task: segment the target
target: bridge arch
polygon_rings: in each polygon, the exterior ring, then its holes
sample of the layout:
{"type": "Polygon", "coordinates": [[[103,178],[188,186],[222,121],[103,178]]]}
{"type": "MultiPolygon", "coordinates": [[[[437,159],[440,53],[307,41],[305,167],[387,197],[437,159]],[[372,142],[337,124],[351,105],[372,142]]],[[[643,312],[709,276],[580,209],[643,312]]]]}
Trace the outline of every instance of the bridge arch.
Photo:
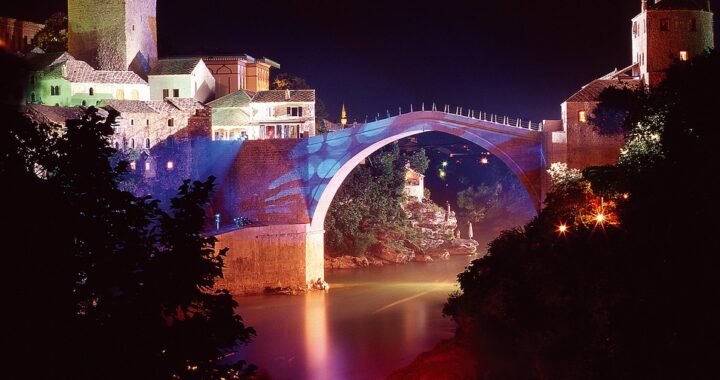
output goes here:
{"type": "Polygon", "coordinates": [[[319,183],[311,188],[309,205],[310,231],[323,231],[325,218],[335,195],[346,178],[360,162],[381,148],[401,139],[411,136],[429,132],[440,132],[459,137],[488,151],[502,161],[523,185],[538,211],[541,203],[541,178],[544,166],[541,147],[540,132],[512,127],[436,112],[420,112],[387,120],[387,125],[378,124],[349,129],[345,136],[337,136],[325,137],[323,142],[309,141],[310,148],[314,144],[330,144],[333,137],[355,142],[347,146],[339,145],[346,150],[334,155],[328,151],[330,158],[334,163],[331,167],[324,170],[318,170],[325,162],[317,163],[317,168],[308,168],[317,174],[319,183]]]}

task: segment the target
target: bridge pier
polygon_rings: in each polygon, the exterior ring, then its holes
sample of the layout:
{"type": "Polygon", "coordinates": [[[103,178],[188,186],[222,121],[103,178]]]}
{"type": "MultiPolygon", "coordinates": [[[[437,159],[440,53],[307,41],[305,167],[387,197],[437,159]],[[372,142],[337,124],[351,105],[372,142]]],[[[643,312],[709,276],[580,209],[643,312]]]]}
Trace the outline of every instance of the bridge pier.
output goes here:
{"type": "Polygon", "coordinates": [[[225,259],[224,278],[217,282],[218,288],[224,288],[237,295],[262,293],[267,288],[287,288],[295,290],[304,290],[319,279],[324,280],[324,230],[312,230],[309,224],[287,224],[244,228],[216,235],[218,249],[229,247],[228,255],[225,259]]]}

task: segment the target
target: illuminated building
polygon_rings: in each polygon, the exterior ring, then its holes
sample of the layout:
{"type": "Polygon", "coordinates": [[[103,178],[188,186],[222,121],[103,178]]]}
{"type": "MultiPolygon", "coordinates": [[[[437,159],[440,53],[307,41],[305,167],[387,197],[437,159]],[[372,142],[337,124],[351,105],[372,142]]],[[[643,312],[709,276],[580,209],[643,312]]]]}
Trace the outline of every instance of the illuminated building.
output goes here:
{"type": "Polygon", "coordinates": [[[249,91],[241,90],[206,104],[212,109],[212,134],[214,140],[301,138],[315,135],[315,90],[279,90],[261,91],[253,94],[249,91]]]}
{"type": "Polygon", "coordinates": [[[207,67],[202,59],[198,58],[177,58],[173,59],[162,59],[153,67],[148,76],[151,96],[151,100],[162,100],[168,98],[193,98],[204,103],[214,98],[216,82],[211,71],[207,67]]]}
{"type": "Polygon", "coordinates": [[[409,165],[406,165],[405,177],[405,181],[404,185],[403,192],[406,196],[408,200],[420,202],[424,201],[424,175],[417,172],[410,168],[409,165]]]}
{"type": "Polygon", "coordinates": [[[592,116],[599,103],[599,96],[605,88],[613,87],[617,88],[638,89],[642,86],[649,86],[650,90],[662,81],[668,68],[675,62],[689,59],[714,46],[713,19],[709,1],[701,0],[642,0],[640,13],[631,20],[632,61],[630,65],[601,77],[584,86],[561,105],[562,123],[545,122],[545,131],[552,133],[552,143],[566,144],[567,148],[562,154],[549,159],[553,162],[566,162],[570,168],[584,168],[590,166],[600,166],[614,163],[624,142],[622,135],[601,135],[595,131],[592,124],[592,116]]]}

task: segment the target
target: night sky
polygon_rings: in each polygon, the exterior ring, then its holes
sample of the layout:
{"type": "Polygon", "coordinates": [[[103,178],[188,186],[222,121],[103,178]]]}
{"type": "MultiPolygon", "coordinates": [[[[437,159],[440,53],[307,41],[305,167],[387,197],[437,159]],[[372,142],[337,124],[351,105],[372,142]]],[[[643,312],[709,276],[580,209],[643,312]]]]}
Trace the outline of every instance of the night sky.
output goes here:
{"type": "MultiPolygon", "coordinates": [[[[318,96],[326,103],[332,119],[338,119],[341,103],[346,102],[351,120],[373,119],[376,113],[397,112],[398,106],[407,109],[410,103],[430,102],[445,103],[536,120],[559,118],[560,103],[591,80],[630,63],[630,19],[640,11],[640,0],[610,0],[594,2],[575,0],[469,2],[452,0],[437,2],[433,6],[398,4],[391,2],[310,0],[212,1],[158,0],[159,49],[161,57],[208,54],[249,54],[256,57],[265,56],[281,63],[283,72],[303,77],[318,91],[318,96]]],[[[24,0],[2,3],[0,14],[41,22],[55,11],[66,11],[66,0],[24,0]]]]}

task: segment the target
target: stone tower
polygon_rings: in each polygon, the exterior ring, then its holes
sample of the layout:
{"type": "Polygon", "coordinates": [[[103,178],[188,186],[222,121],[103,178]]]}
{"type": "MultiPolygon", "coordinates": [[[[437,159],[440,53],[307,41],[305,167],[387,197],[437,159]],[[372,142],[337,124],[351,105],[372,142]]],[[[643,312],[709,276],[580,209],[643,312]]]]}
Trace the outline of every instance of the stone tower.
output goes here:
{"type": "Polygon", "coordinates": [[[158,56],[157,43],[156,0],[68,0],[68,17],[69,21],[68,46],[69,53],[76,58],[84,61],[99,70],[131,70],[146,78],[151,66],[155,64],[158,56]]]}
{"type": "Polygon", "coordinates": [[[714,47],[713,18],[709,0],[641,0],[641,13],[632,19],[632,39],[633,63],[638,65],[632,74],[640,77],[646,85],[654,86],[664,79],[666,70],[677,60],[687,60],[714,47]]]}

